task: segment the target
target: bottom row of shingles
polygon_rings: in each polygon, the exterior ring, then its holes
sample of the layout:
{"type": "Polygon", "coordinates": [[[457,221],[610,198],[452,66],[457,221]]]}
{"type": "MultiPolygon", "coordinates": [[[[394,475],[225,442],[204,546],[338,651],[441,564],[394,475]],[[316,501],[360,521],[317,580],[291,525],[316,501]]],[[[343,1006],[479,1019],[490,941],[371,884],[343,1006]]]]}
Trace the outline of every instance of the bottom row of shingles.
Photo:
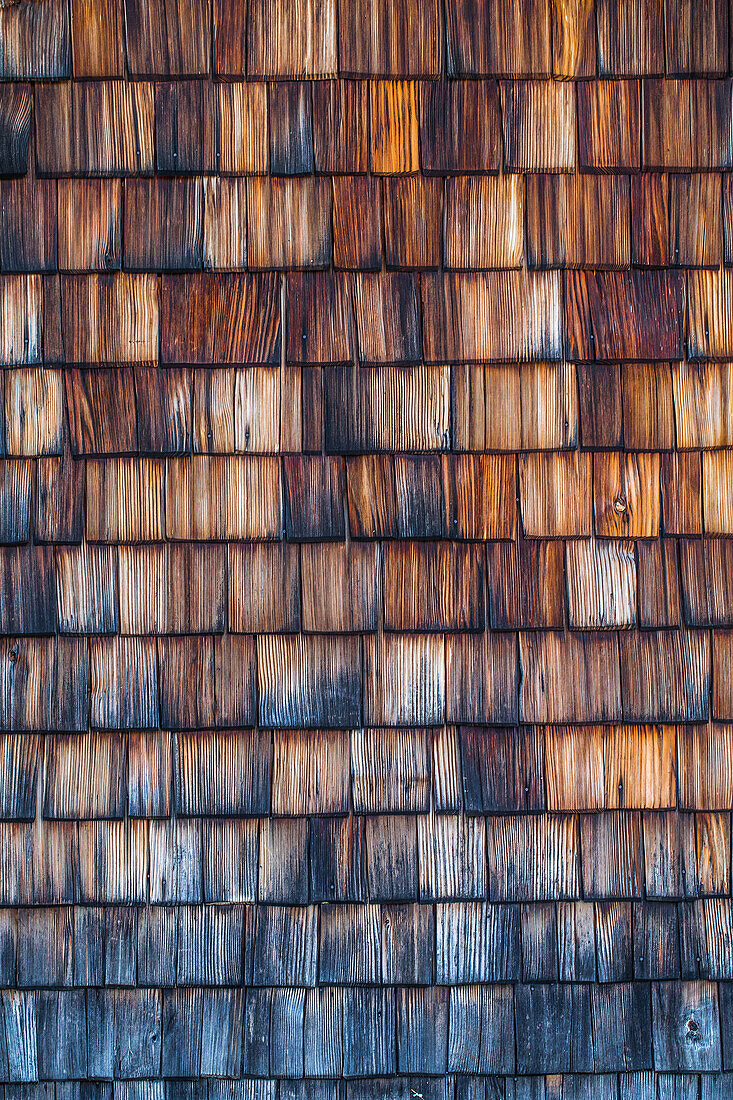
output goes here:
{"type": "Polygon", "coordinates": [[[7,1081],[199,1077],[359,1078],[403,1074],[474,1074],[621,1073],[654,1069],[660,1072],[716,1072],[733,1070],[733,985],[697,981],[598,985],[549,984],[380,989],[365,987],[303,989],[135,990],[6,991],[0,994],[0,1077],[7,1081]]]}

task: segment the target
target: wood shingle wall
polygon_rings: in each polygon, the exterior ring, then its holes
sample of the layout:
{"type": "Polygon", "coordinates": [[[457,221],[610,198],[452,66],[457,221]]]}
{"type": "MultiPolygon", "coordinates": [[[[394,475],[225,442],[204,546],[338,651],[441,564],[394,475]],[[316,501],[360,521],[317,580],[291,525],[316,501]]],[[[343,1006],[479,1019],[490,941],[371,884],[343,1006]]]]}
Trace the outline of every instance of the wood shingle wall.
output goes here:
{"type": "Polygon", "coordinates": [[[0,0],[0,1100],[725,1100],[733,1094],[733,12],[728,0],[0,0]]]}

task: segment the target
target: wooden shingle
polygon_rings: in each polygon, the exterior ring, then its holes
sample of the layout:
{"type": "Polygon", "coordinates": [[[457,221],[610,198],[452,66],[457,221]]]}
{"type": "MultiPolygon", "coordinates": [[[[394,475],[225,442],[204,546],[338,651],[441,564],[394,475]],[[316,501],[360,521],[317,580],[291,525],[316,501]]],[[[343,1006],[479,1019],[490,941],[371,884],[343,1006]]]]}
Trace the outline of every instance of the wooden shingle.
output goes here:
{"type": "Polygon", "coordinates": [[[506,167],[511,171],[539,172],[544,171],[571,171],[575,168],[576,154],[576,118],[572,84],[564,82],[517,81],[501,83],[502,113],[506,167]]]}
{"type": "Polygon", "coordinates": [[[621,673],[615,635],[603,633],[548,633],[520,633],[520,659],[523,677],[520,690],[519,717],[522,722],[585,722],[618,720],[622,714],[621,673]]]}
{"type": "Polygon", "coordinates": [[[166,276],[162,280],[161,359],[164,363],[269,363],[279,361],[280,337],[280,317],[278,283],[275,275],[218,275],[207,273],[180,277],[166,276]]]}
{"type": "Polygon", "coordinates": [[[442,635],[428,634],[389,634],[382,636],[364,637],[364,721],[369,726],[429,726],[442,724],[445,714],[446,680],[442,635]]]}
{"type": "Polygon", "coordinates": [[[254,0],[248,14],[247,47],[247,73],[256,77],[321,77],[334,75],[337,69],[337,31],[336,0],[279,0],[273,6],[262,0],[254,0]]]}
{"type": "Polygon", "coordinates": [[[384,624],[386,630],[411,631],[481,630],[484,626],[483,559],[472,545],[453,546],[448,543],[394,543],[385,548],[384,577],[384,624]]]}
{"type": "Polygon", "coordinates": [[[418,85],[416,81],[381,80],[372,82],[370,86],[370,119],[371,127],[370,166],[373,173],[379,175],[398,175],[417,171],[419,167],[419,142],[418,85]]]}
{"type": "Polygon", "coordinates": [[[210,50],[209,32],[210,28],[210,6],[208,0],[125,0],[125,36],[127,64],[130,74],[148,76],[188,76],[205,75],[208,70],[210,50]]]}
{"type": "Polygon", "coordinates": [[[362,173],[366,171],[368,160],[368,130],[367,121],[369,86],[365,81],[338,80],[334,81],[314,81],[312,85],[313,109],[313,147],[314,167],[317,172],[350,173],[362,173]]]}
{"type": "Polygon", "coordinates": [[[522,178],[516,174],[504,177],[460,176],[446,180],[445,199],[445,263],[448,268],[512,268],[521,266],[523,255],[524,190],[522,178]]]}
{"type": "Polygon", "coordinates": [[[651,538],[658,535],[660,522],[659,455],[652,453],[640,453],[621,456],[612,452],[595,454],[593,461],[595,530],[599,536],[614,537],[651,538]]]}
{"type": "Polygon", "coordinates": [[[112,77],[122,75],[124,64],[124,44],[122,3],[118,0],[72,0],[71,13],[72,54],[74,75],[78,78],[93,77],[112,77]]]}
{"type": "Polygon", "coordinates": [[[629,0],[617,7],[609,0],[598,0],[597,9],[598,48],[600,73],[604,76],[630,76],[663,74],[665,69],[664,48],[664,4],[659,0],[629,0]]]}
{"type": "Polygon", "coordinates": [[[592,467],[589,454],[572,453],[534,454],[521,455],[519,463],[519,477],[522,524],[525,536],[529,538],[586,536],[591,534],[592,518],[592,500],[591,489],[592,467]]]}
{"type": "Polygon", "coordinates": [[[0,180],[0,197],[5,213],[0,240],[0,266],[3,270],[21,272],[40,271],[49,272],[55,270],[57,263],[56,229],[57,225],[55,181],[35,179],[29,175],[22,179],[0,180]]]}
{"type": "Polygon", "coordinates": [[[123,190],[122,181],[113,179],[67,179],[58,181],[58,266],[61,271],[114,270],[122,265],[122,222],[123,190]]]}
{"type": "Polygon", "coordinates": [[[627,178],[620,175],[538,175],[527,176],[527,245],[528,265],[533,268],[574,267],[597,267],[604,268],[627,267],[631,261],[630,192],[627,178]]]}
{"type": "Polygon", "coordinates": [[[442,59],[441,22],[439,4],[434,0],[421,5],[413,0],[378,0],[377,4],[368,0],[358,0],[354,3],[339,1],[339,70],[343,75],[366,76],[439,76],[442,59]]]}
{"type": "Polygon", "coordinates": [[[659,272],[596,272],[570,273],[565,277],[565,303],[567,327],[566,354],[571,360],[622,360],[681,359],[682,345],[682,285],[679,275],[669,271],[659,272]]]}
{"type": "Polygon", "coordinates": [[[72,83],[45,84],[38,87],[35,95],[37,168],[39,175],[112,176],[151,175],[154,168],[155,97],[152,82],[127,83],[120,81],[80,81],[72,83]]]}
{"type": "Polygon", "coordinates": [[[497,171],[502,161],[502,144],[498,89],[492,80],[456,80],[423,81],[421,88],[420,113],[421,166],[425,173],[447,174],[451,173],[497,171]]]}
{"type": "Polygon", "coordinates": [[[462,274],[425,274],[421,280],[424,327],[424,356],[430,362],[448,362],[498,360],[528,360],[551,361],[561,358],[560,285],[554,273],[490,272],[462,274]],[[515,326],[509,325],[508,318],[522,315],[522,324],[515,326]]]}
{"type": "Polygon", "coordinates": [[[27,170],[32,108],[32,88],[25,84],[4,84],[0,96],[0,131],[3,137],[3,153],[0,162],[0,175],[25,175],[27,170]]]}
{"type": "Polygon", "coordinates": [[[544,0],[514,0],[505,4],[494,0],[485,5],[476,6],[468,0],[450,0],[446,10],[448,41],[448,71],[451,76],[459,74],[546,75],[551,71],[550,48],[550,5],[544,0]]]}
{"type": "Polygon", "coordinates": [[[357,542],[349,544],[303,544],[300,550],[302,577],[302,624],[305,631],[344,632],[357,630],[371,632],[377,629],[381,594],[380,564],[376,546],[357,542]]]}
{"type": "Polygon", "coordinates": [[[247,182],[247,229],[249,265],[251,269],[328,267],[331,257],[331,190],[327,181],[317,178],[301,177],[290,179],[273,179],[254,177],[247,182]]]}

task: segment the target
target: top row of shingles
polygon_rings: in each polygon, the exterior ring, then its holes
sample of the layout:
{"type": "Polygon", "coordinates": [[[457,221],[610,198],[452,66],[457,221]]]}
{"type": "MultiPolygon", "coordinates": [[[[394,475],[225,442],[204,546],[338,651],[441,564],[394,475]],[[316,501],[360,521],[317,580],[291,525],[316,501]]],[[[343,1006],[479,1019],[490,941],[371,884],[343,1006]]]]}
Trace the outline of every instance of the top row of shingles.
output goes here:
{"type": "Polygon", "coordinates": [[[729,0],[499,0],[411,0],[69,0],[16,0],[0,7],[0,79],[51,79],[129,76],[247,76],[272,79],[347,76],[475,76],[482,75],[575,77],[703,74],[724,75],[730,71],[729,0]]]}

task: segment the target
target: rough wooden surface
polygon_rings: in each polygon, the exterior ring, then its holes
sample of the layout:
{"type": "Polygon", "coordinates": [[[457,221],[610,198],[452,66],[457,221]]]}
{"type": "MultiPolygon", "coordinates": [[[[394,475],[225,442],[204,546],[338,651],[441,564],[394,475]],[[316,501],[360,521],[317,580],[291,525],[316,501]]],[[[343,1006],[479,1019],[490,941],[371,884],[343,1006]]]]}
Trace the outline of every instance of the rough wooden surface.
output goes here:
{"type": "Polygon", "coordinates": [[[0,0],[0,1091],[0,1100],[723,1100],[733,1094],[733,107],[730,0],[0,0]]]}

